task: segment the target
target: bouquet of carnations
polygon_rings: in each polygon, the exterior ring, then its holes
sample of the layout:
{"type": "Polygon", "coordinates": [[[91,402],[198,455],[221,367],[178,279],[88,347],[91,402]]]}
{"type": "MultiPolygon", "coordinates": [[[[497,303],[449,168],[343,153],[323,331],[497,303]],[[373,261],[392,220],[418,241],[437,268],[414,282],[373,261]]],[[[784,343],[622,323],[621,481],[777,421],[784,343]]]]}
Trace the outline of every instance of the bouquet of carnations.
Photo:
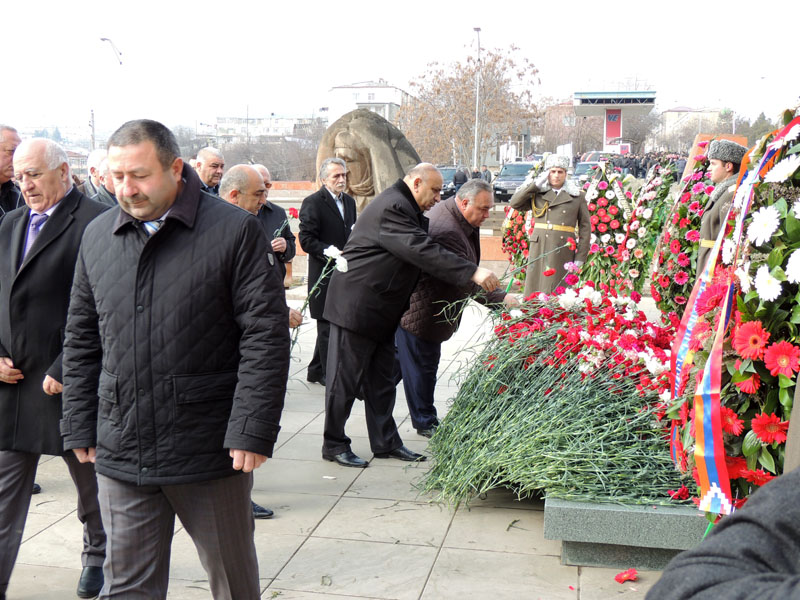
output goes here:
{"type": "Polygon", "coordinates": [[[503,222],[502,231],[502,250],[507,255],[513,271],[512,277],[524,286],[526,271],[524,267],[527,263],[529,254],[528,242],[530,233],[530,222],[526,228],[526,213],[507,206],[505,210],[506,217],[503,222]]]}
{"type": "Polygon", "coordinates": [[[450,503],[464,502],[495,487],[510,487],[521,497],[545,490],[548,496],[585,500],[656,504],[685,500],[688,495],[682,475],[671,465],[664,418],[669,385],[669,349],[673,331],[650,322],[635,302],[604,285],[559,289],[553,295],[535,294],[518,309],[501,313],[493,336],[470,366],[448,413],[429,444],[435,460],[421,487],[450,503]]]}
{"type": "Polygon", "coordinates": [[[697,256],[700,243],[700,226],[704,208],[714,188],[707,176],[708,160],[703,154],[694,157],[698,161],[693,173],[684,178],[682,190],[673,203],[671,213],[668,217],[655,250],[654,263],[650,290],[651,296],[662,313],[662,319],[676,327],[696,279],[697,256]]]}

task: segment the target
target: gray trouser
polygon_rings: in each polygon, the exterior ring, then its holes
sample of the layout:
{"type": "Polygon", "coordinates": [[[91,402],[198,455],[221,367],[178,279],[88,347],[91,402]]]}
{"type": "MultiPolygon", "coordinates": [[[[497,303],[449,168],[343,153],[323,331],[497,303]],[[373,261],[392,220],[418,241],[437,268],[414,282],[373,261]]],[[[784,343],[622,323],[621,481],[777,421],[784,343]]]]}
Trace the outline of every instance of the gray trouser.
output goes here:
{"type": "MultiPolygon", "coordinates": [[[[17,557],[31,499],[32,490],[40,455],[26,452],[8,451],[0,451],[0,594],[4,594],[7,588],[12,570],[17,557]]],[[[95,476],[94,465],[90,463],[82,464],[78,461],[73,452],[70,451],[62,455],[78,493],[77,516],[83,524],[83,550],[81,560],[83,566],[102,566],[105,557],[106,537],[103,527],[97,495],[97,481],[95,476]]]]}
{"type": "Polygon", "coordinates": [[[171,546],[176,514],[196,546],[200,560],[208,575],[213,598],[217,600],[258,600],[260,593],[259,576],[254,541],[254,522],[250,500],[253,478],[251,473],[195,483],[157,486],[139,486],[98,475],[100,506],[108,534],[107,560],[104,565],[105,583],[99,599],[164,599],[167,595],[171,546]]]}

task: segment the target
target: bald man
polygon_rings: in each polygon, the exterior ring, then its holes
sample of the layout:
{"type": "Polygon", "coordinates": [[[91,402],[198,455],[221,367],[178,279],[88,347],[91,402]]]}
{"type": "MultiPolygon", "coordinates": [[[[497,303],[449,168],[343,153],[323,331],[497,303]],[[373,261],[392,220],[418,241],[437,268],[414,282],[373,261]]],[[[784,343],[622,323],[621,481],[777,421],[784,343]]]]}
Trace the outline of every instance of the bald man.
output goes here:
{"type": "Polygon", "coordinates": [[[277,259],[280,272],[285,280],[287,269],[286,265],[291,262],[296,253],[295,237],[289,225],[286,212],[282,207],[268,200],[269,194],[272,187],[272,180],[270,172],[264,165],[256,164],[255,169],[261,174],[266,190],[265,199],[257,215],[267,235],[277,259]]]}
{"type": "Polygon", "coordinates": [[[5,214],[23,205],[24,205],[20,192],[13,180],[13,158],[15,150],[21,142],[21,140],[16,130],[12,127],[0,124],[0,222],[5,214]]]}
{"type": "Polygon", "coordinates": [[[394,334],[422,271],[451,285],[465,287],[470,281],[491,292],[500,284],[494,273],[445,249],[427,235],[427,218],[422,214],[440,200],[443,181],[441,173],[432,164],[422,163],[411,169],[406,176],[380,194],[366,207],[356,223],[343,251],[348,264],[346,272],[334,271],[323,316],[331,325],[327,365],[326,412],[322,458],[347,467],[364,468],[367,462],[352,452],[345,428],[356,394],[364,398],[368,433],[372,452],[377,459],[391,458],[407,461],[422,461],[425,457],[404,447],[392,414],[396,394],[394,334]]]}

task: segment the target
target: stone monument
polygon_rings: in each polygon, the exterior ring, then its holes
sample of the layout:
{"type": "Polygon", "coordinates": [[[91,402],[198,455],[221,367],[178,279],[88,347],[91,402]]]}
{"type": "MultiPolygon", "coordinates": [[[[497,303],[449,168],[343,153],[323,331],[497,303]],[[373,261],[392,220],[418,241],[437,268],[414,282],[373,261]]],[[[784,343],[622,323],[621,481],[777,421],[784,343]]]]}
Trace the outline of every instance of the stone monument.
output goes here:
{"type": "Polygon", "coordinates": [[[317,172],[324,159],[331,157],[337,157],[346,161],[348,170],[347,193],[355,198],[359,214],[375,196],[404,176],[410,168],[421,162],[419,155],[401,131],[381,116],[366,109],[357,109],[346,114],[329,126],[322,138],[317,155],[317,172]]]}

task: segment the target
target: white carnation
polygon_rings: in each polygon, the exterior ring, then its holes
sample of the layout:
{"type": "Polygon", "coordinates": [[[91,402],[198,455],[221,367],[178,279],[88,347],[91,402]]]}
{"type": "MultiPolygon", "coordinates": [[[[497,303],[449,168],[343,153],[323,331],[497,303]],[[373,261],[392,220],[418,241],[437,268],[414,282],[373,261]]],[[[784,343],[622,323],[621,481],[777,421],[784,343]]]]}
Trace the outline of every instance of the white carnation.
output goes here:
{"type": "Polygon", "coordinates": [[[609,241],[611,237],[610,234],[606,233],[601,236],[600,239],[603,244],[608,244],[609,241]]]}
{"type": "Polygon", "coordinates": [[[330,245],[322,251],[324,255],[329,258],[336,259],[340,257],[342,253],[340,249],[333,245],[330,245]]]}
{"type": "Polygon", "coordinates": [[[649,220],[652,216],[653,212],[651,208],[646,208],[643,212],[642,217],[647,220],[649,220]]]}
{"type": "Polygon", "coordinates": [[[637,244],[637,240],[631,238],[627,240],[626,244],[626,248],[630,250],[634,248],[637,244]]]}
{"type": "Polygon", "coordinates": [[[612,200],[616,197],[615,193],[610,189],[607,189],[605,193],[605,198],[612,200]]]}

